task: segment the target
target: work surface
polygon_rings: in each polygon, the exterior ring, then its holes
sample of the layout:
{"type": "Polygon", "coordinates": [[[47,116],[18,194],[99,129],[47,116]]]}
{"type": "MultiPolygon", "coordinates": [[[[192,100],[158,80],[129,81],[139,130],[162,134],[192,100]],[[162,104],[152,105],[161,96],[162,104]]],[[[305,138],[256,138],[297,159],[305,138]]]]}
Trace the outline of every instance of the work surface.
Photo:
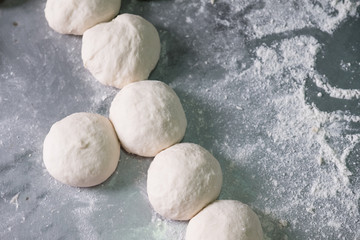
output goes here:
{"type": "MultiPolygon", "coordinates": [[[[220,199],[236,199],[250,205],[260,217],[266,239],[280,240],[335,239],[360,239],[359,201],[360,189],[360,18],[356,16],[356,1],[317,0],[286,1],[280,0],[219,0],[213,5],[207,0],[141,1],[123,0],[121,12],[139,14],[154,24],[160,35],[162,46],[160,61],[149,78],[160,80],[170,85],[180,97],[188,119],[188,127],[183,141],[198,143],[213,153],[220,163],[224,174],[224,182],[220,199]]],[[[48,174],[42,161],[42,142],[53,123],[74,112],[93,112],[108,116],[109,105],[118,90],[99,84],[83,66],[81,58],[81,37],[60,35],[48,27],[43,11],[45,0],[2,0],[0,7],[0,239],[184,239],[187,222],[168,221],[155,214],[148,201],[146,191],[146,174],[152,159],[136,157],[123,151],[115,174],[102,185],[91,188],[73,188],[59,183],[48,174]]]]}

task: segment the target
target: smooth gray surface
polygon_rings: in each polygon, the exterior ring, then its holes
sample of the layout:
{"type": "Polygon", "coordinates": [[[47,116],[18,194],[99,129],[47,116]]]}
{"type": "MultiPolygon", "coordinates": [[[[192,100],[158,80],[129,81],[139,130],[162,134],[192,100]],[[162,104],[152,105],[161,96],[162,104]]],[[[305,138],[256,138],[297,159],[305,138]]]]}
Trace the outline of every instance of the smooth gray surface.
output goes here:
{"type": "MultiPolygon", "coordinates": [[[[212,5],[207,1],[127,1],[122,3],[121,12],[139,14],[154,24],[159,31],[162,44],[161,59],[149,79],[158,79],[172,86],[182,101],[188,120],[188,127],[184,141],[197,143],[211,151],[221,164],[224,174],[224,184],[220,198],[239,200],[248,204],[259,214],[264,230],[266,239],[360,239],[358,202],[360,193],[359,143],[349,137],[360,133],[359,122],[341,119],[319,120],[322,116],[314,115],[314,119],[307,115],[307,108],[317,107],[322,113],[360,116],[359,99],[336,99],[317,87],[309,74],[315,72],[326,77],[330,85],[345,89],[359,89],[360,61],[360,17],[350,17],[342,21],[333,34],[327,31],[325,22],[336,18],[336,11],[322,1],[219,1],[212,5]],[[282,53],[281,47],[289,41],[301,42],[298,37],[304,37],[304,42],[314,38],[322,47],[316,55],[314,70],[306,65],[306,44],[296,50],[292,60],[282,53]],[[329,146],[340,156],[351,143],[350,153],[345,156],[345,165],[353,175],[344,178],[337,162],[330,157],[325,147],[329,146]],[[278,54],[278,58],[265,60],[258,55],[261,47],[278,54]],[[308,136],[312,126],[316,126],[326,133],[322,139],[314,133],[308,136]],[[324,194],[315,194],[317,187],[325,186],[324,194]],[[304,99],[296,100],[300,89],[304,89],[304,99]],[[334,193],[331,189],[331,181],[338,177],[339,184],[334,184],[334,193]],[[341,68],[343,62],[352,64],[350,70],[341,68]],[[318,165],[318,158],[323,157],[326,164],[318,165]],[[260,70],[256,70],[256,63],[260,64],[260,70]]],[[[146,197],[146,171],[152,160],[122,153],[116,173],[101,186],[85,189],[72,188],[56,182],[46,171],[42,162],[42,142],[53,123],[74,112],[95,112],[107,116],[110,103],[118,90],[99,84],[81,64],[81,37],[61,35],[48,28],[43,12],[45,0],[2,0],[0,4],[0,227],[0,239],[183,239],[187,222],[166,221],[154,213],[146,197]]],[[[289,51],[297,45],[289,43],[289,51]]]]}

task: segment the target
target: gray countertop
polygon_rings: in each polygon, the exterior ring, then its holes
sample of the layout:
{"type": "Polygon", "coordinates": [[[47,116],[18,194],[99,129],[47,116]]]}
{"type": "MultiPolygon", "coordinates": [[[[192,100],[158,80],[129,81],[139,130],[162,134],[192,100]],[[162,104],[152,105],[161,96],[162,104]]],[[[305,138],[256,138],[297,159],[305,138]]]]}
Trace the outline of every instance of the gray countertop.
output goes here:
{"type": "MultiPolygon", "coordinates": [[[[222,166],[224,181],[220,199],[236,199],[248,204],[258,213],[267,239],[279,240],[332,239],[360,239],[360,218],[359,207],[360,185],[360,106],[360,19],[356,10],[356,1],[307,0],[295,1],[271,0],[219,0],[213,5],[208,0],[192,1],[187,0],[157,1],[124,0],[120,12],[139,14],[154,24],[159,31],[162,47],[160,61],[149,78],[163,81],[171,86],[180,97],[188,119],[188,126],[184,141],[198,143],[213,153],[222,166]]],[[[0,6],[0,234],[1,239],[184,239],[187,222],[168,221],[155,214],[148,202],[146,192],[146,173],[152,159],[133,156],[123,151],[115,174],[102,185],[91,188],[73,188],[55,181],[47,172],[42,161],[42,142],[53,123],[74,112],[93,112],[108,116],[109,105],[118,90],[99,84],[83,66],[80,54],[82,37],[61,35],[48,28],[43,12],[45,0],[1,0],[0,6]]]]}

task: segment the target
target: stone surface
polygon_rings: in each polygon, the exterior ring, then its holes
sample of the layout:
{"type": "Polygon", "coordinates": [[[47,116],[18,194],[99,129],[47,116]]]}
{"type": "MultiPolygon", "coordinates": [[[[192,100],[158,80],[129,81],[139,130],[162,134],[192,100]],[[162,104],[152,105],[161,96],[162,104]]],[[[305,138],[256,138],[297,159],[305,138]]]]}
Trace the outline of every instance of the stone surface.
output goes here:
{"type": "MultiPolygon", "coordinates": [[[[188,126],[184,141],[197,143],[212,152],[222,166],[224,181],[220,199],[235,199],[250,205],[260,217],[266,239],[302,240],[309,239],[356,239],[360,238],[358,201],[360,194],[359,146],[360,113],[358,92],[360,67],[359,62],[360,22],[358,17],[350,16],[356,13],[355,1],[302,0],[298,1],[264,0],[215,1],[214,5],[204,0],[145,1],[123,0],[121,12],[138,14],[153,23],[159,32],[162,45],[160,61],[150,77],[168,83],[179,96],[188,119],[188,126]]],[[[81,189],[66,186],[52,179],[46,171],[42,161],[42,142],[53,123],[75,112],[94,112],[107,116],[110,104],[118,90],[99,84],[81,64],[81,37],[59,35],[48,27],[44,15],[45,0],[2,0],[0,5],[0,239],[45,239],[49,238],[82,239],[183,239],[187,222],[165,221],[152,211],[146,195],[146,173],[151,160],[122,153],[116,173],[102,185],[93,188],[81,189]]]]}

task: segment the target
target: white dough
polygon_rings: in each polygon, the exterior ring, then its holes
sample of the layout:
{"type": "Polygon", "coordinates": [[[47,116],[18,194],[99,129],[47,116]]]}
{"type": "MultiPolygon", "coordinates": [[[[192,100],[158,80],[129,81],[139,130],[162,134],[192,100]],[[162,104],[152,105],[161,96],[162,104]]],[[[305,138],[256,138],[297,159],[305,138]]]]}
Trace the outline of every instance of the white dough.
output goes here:
{"type": "Polygon", "coordinates": [[[221,168],[217,160],[206,150],[197,144],[187,143],[179,143],[161,152],[155,157],[148,170],[147,185],[147,191],[150,202],[156,212],[167,218],[175,220],[187,220],[191,218],[208,204],[216,199],[220,192],[222,184],[222,173],[221,168]]]}
{"type": "Polygon", "coordinates": [[[56,179],[61,182],[71,186],[82,187],[88,187],[100,184],[106,180],[115,170],[119,160],[120,154],[120,145],[115,132],[111,123],[108,119],[97,114],[87,113],[75,113],[53,124],[48,134],[45,139],[43,149],[43,157],[44,163],[49,173],[56,179]]]}
{"type": "Polygon", "coordinates": [[[176,94],[169,86],[162,82],[158,81],[139,81],[128,85],[121,90],[116,96],[113,101],[110,108],[110,118],[113,123],[122,146],[128,152],[147,157],[152,157],[162,150],[180,141],[184,136],[187,124],[186,117],[180,101],[176,94]]]}
{"type": "Polygon", "coordinates": [[[193,218],[189,222],[186,233],[186,240],[263,240],[263,234],[261,224],[257,216],[247,205],[235,200],[218,200],[209,205],[201,211],[193,218]]]}
{"type": "Polygon", "coordinates": [[[95,78],[103,84],[119,88],[122,88],[129,83],[147,79],[150,73],[155,67],[159,59],[160,53],[160,41],[158,33],[155,27],[149,22],[139,16],[130,14],[123,14],[116,17],[112,22],[99,24],[88,30],[84,33],[81,53],[84,65],[92,74],[95,78]]]}
{"type": "Polygon", "coordinates": [[[108,21],[115,17],[119,13],[121,2],[121,0],[47,0],[45,11],[45,16],[48,22],[49,26],[59,33],[66,34],[82,35],[86,30],[94,26],[99,23],[108,21]]]}

